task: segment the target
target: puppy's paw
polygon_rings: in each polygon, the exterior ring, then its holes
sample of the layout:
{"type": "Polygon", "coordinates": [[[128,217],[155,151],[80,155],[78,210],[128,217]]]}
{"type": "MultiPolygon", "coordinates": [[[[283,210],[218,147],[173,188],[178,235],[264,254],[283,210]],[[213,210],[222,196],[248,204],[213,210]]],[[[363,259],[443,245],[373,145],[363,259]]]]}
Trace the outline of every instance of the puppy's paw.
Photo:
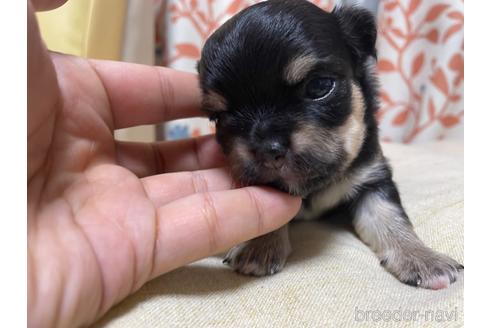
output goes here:
{"type": "Polygon", "coordinates": [[[402,282],[409,285],[419,287],[436,290],[446,288],[451,284],[455,282],[460,271],[464,270],[464,266],[448,256],[435,252],[429,248],[425,247],[421,247],[413,250],[401,250],[386,253],[382,258],[381,263],[384,267],[402,282]]]}
{"type": "Polygon", "coordinates": [[[251,240],[232,248],[226,256],[223,262],[231,266],[236,271],[242,274],[258,276],[272,275],[282,270],[285,265],[288,256],[291,250],[289,243],[281,242],[272,238],[265,239],[251,240]]]}
{"type": "Polygon", "coordinates": [[[258,276],[272,275],[282,270],[284,266],[288,255],[284,251],[273,248],[267,248],[259,247],[253,243],[248,242],[237,246],[230,250],[223,262],[231,266],[236,271],[242,274],[258,276]]]}

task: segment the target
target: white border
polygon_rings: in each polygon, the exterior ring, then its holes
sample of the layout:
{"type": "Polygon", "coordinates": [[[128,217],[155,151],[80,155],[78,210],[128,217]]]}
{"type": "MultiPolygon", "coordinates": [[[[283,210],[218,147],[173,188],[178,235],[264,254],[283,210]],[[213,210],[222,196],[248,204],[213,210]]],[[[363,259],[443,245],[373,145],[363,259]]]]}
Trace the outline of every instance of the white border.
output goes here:
{"type": "Polygon", "coordinates": [[[491,135],[492,127],[492,76],[491,65],[492,48],[490,40],[492,1],[467,1],[465,15],[465,187],[465,314],[465,322],[468,327],[482,327],[486,323],[490,325],[490,300],[491,294],[490,271],[491,263],[492,215],[490,207],[492,203],[491,181],[492,163],[491,159],[492,139],[491,135]]]}
{"type": "Polygon", "coordinates": [[[2,324],[12,327],[19,327],[26,326],[27,273],[26,256],[27,252],[26,229],[26,174],[27,170],[26,153],[27,114],[26,83],[26,65],[27,61],[26,50],[27,35],[26,28],[27,1],[7,1],[2,4],[2,12],[5,13],[0,21],[0,29],[2,36],[2,48],[0,57],[2,70],[0,86],[2,121],[0,132],[2,142],[1,155],[1,164],[2,180],[1,197],[2,213],[0,221],[1,276],[2,288],[0,309],[2,314],[2,324]]]}
{"type": "MultiPolygon", "coordinates": [[[[490,41],[492,1],[468,1],[466,5],[465,26],[466,53],[465,58],[465,155],[465,267],[466,284],[465,295],[465,323],[471,327],[480,326],[480,322],[489,322],[490,276],[491,247],[488,242],[491,238],[491,225],[492,215],[489,207],[492,203],[491,194],[491,161],[492,99],[492,79],[491,64],[492,50],[490,41]]],[[[0,131],[2,139],[2,180],[1,196],[3,213],[0,230],[2,268],[1,275],[4,288],[1,301],[2,321],[10,326],[26,326],[26,190],[26,62],[26,1],[10,1],[1,8],[6,14],[0,22],[0,31],[2,31],[2,49],[1,53],[2,73],[0,89],[2,97],[3,125],[0,131]]]]}

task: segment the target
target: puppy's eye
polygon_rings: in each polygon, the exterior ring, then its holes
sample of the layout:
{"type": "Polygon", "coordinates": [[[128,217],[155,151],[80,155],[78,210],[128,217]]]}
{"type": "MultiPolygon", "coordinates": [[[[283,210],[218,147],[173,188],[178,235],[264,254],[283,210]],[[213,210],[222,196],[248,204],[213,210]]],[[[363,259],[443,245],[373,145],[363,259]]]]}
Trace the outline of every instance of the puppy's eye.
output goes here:
{"type": "Polygon", "coordinates": [[[320,100],[328,96],[333,90],[335,86],[335,80],[331,78],[314,78],[307,83],[305,89],[305,96],[310,99],[315,100],[320,100]]]}

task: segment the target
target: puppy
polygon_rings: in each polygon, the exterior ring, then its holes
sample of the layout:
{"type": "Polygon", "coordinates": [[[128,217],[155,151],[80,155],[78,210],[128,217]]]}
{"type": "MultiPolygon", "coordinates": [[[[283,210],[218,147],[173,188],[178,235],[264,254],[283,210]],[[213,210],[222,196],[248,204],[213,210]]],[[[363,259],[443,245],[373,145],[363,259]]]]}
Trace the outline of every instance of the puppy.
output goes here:
{"type": "MultiPolygon", "coordinates": [[[[376,58],[375,42],[377,34],[375,20],[369,11],[355,7],[336,8],[331,14],[306,1],[298,0],[271,0],[251,6],[230,19],[209,38],[204,46],[198,68],[203,97],[203,108],[216,125],[216,136],[230,162],[234,177],[244,185],[260,184],[272,186],[303,198],[303,206],[296,219],[312,219],[331,209],[346,210],[359,237],[374,250],[384,267],[403,283],[430,289],[444,288],[453,283],[463,266],[447,256],[434,252],[418,238],[402,206],[397,188],[393,182],[391,169],[381,150],[375,113],[378,107],[377,80],[373,70],[376,58]]],[[[287,226],[231,249],[224,261],[240,273],[260,276],[274,274],[282,269],[291,250],[287,226]]]]}

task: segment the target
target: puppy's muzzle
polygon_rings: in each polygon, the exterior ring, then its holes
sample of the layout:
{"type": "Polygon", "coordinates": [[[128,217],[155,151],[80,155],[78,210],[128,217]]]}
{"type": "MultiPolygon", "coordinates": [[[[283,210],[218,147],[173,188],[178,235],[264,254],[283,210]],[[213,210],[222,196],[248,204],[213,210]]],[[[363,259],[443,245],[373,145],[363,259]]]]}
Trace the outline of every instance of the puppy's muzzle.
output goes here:
{"type": "Polygon", "coordinates": [[[255,157],[261,164],[268,168],[273,169],[279,169],[283,167],[285,163],[285,157],[287,153],[288,149],[287,145],[279,140],[270,138],[259,143],[257,145],[252,151],[255,157]]]}
{"type": "Polygon", "coordinates": [[[286,164],[286,158],[289,148],[289,140],[285,133],[285,128],[278,125],[275,121],[275,116],[272,117],[264,116],[253,125],[248,142],[250,150],[257,163],[268,169],[279,170],[286,164]]]}

